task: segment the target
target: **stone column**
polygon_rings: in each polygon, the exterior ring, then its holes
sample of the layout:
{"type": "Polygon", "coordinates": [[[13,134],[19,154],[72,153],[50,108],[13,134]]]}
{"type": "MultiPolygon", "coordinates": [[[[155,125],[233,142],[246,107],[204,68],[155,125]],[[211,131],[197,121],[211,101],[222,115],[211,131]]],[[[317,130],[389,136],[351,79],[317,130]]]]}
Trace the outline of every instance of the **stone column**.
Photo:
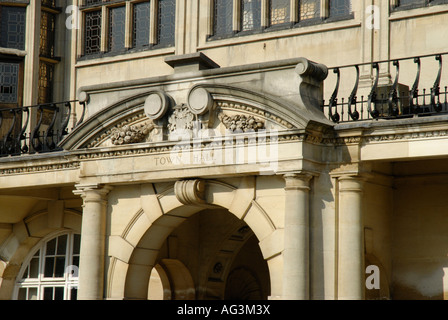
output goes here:
{"type": "Polygon", "coordinates": [[[360,300],[364,298],[364,228],[362,206],[363,179],[358,176],[342,176],[338,178],[339,186],[339,225],[338,232],[339,236],[338,275],[338,299],[343,300],[360,300]]]}
{"type": "Polygon", "coordinates": [[[79,279],[78,300],[101,300],[104,296],[104,279],[106,228],[106,206],[107,202],[106,197],[111,188],[97,185],[79,185],[74,193],[80,195],[83,199],[83,208],[81,234],[80,265],[79,266],[79,279]]]}
{"type": "Polygon", "coordinates": [[[286,183],[285,188],[285,230],[284,241],[283,262],[284,266],[283,273],[283,300],[305,300],[309,299],[309,189],[310,191],[309,182],[312,176],[308,174],[286,174],[284,177],[286,183]]]}

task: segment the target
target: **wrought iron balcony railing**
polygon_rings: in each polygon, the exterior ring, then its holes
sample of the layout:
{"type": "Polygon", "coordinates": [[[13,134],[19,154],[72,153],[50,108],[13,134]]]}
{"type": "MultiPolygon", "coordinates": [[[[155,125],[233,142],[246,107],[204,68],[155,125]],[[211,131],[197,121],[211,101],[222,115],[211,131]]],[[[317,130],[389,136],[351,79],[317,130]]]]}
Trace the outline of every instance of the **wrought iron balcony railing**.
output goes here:
{"type": "Polygon", "coordinates": [[[329,100],[323,102],[323,112],[335,123],[349,122],[367,120],[392,119],[438,115],[448,112],[447,97],[448,93],[447,86],[441,87],[443,64],[443,58],[447,53],[443,53],[393,60],[388,60],[371,63],[358,64],[329,68],[335,75],[335,87],[329,100]],[[353,86],[350,95],[340,98],[341,76],[343,72],[349,73],[350,68],[352,75],[354,72],[353,86]],[[360,67],[371,68],[373,78],[371,86],[364,88],[365,95],[359,96],[361,78],[360,73],[360,67]],[[395,77],[392,83],[380,84],[380,68],[395,69],[395,77]],[[406,74],[414,73],[414,77],[406,77],[400,78],[400,69],[404,64],[406,68],[406,74]],[[421,88],[423,65],[422,61],[425,61],[426,70],[425,81],[426,88],[421,88]],[[434,79],[432,85],[429,79],[434,79]]]}
{"type": "Polygon", "coordinates": [[[11,156],[15,156],[25,154],[41,153],[57,151],[61,150],[58,144],[68,133],[83,122],[85,110],[85,103],[80,103],[82,110],[82,114],[79,120],[74,124],[72,128],[68,128],[73,108],[78,100],[43,104],[31,106],[0,109],[0,157],[11,156]]]}

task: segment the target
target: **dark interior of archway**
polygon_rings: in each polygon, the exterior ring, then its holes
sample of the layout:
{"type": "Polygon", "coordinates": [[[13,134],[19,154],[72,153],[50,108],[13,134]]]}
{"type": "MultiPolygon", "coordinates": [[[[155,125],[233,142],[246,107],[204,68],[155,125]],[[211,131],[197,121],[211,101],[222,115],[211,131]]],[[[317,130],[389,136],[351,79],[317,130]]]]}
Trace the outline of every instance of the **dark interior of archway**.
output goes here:
{"type": "MultiPolygon", "coordinates": [[[[225,209],[206,209],[195,214],[187,219],[173,231],[165,241],[159,253],[158,260],[167,259],[177,259],[189,270],[194,283],[194,290],[196,299],[203,300],[217,299],[234,300],[258,300],[267,299],[270,294],[270,279],[267,263],[263,258],[260,248],[258,244],[259,240],[245,222],[239,219],[225,209]]],[[[164,288],[176,292],[175,277],[168,274],[170,281],[170,288],[164,288]]]]}

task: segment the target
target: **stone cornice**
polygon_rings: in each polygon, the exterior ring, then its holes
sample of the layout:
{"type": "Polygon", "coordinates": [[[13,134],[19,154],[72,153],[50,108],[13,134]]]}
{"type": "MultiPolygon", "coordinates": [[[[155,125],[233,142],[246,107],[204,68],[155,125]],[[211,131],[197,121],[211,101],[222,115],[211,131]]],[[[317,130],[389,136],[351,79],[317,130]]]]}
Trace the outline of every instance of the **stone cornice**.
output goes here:
{"type": "Polygon", "coordinates": [[[5,168],[0,168],[0,176],[4,175],[25,174],[44,172],[52,171],[56,171],[75,170],[80,168],[80,161],[74,160],[76,161],[64,162],[56,161],[50,164],[38,164],[30,166],[29,164],[23,164],[11,167],[5,168]]]}

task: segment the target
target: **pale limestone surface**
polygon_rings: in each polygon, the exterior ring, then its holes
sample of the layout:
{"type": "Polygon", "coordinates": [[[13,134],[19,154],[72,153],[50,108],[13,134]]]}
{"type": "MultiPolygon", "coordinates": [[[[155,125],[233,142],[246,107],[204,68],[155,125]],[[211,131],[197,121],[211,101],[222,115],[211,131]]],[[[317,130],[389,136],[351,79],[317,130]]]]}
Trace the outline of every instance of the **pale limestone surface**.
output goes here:
{"type": "MultiPolygon", "coordinates": [[[[232,281],[248,281],[267,299],[446,299],[448,295],[446,217],[447,205],[446,190],[448,129],[446,116],[333,125],[319,109],[318,99],[331,95],[335,79],[322,65],[321,74],[297,74],[296,67],[308,59],[329,67],[443,52],[447,32],[446,5],[389,13],[389,2],[380,2],[380,30],[366,28],[368,1],[353,1],[354,19],[213,41],[205,40],[210,24],[210,1],[193,0],[187,10],[179,9],[177,37],[175,47],[98,59],[75,60],[80,48],[81,31],[75,29],[57,35],[68,72],[55,83],[56,97],[75,99],[83,95],[87,98],[87,120],[61,143],[65,152],[0,159],[0,299],[16,299],[15,283],[30,253],[44,239],[63,230],[73,230],[82,234],[81,264],[79,299],[220,299],[232,297],[238,286],[225,286],[232,281]],[[204,106],[203,100],[188,99],[191,88],[200,88],[209,93],[213,101],[198,118],[203,127],[224,135],[227,129],[219,110],[231,118],[237,116],[254,117],[268,129],[279,131],[275,162],[261,162],[267,156],[259,148],[264,142],[260,135],[232,135],[237,138],[223,150],[208,144],[174,153],[176,143],[167,123],[186,124],[170,114],[175,106],[196,102],[204,106]],[[164,58],[201,52],[218,64],[219,68],[203,70],[182,66],[173,69],[164,58]],[[116,145],[110,140],[115,129],[149,124],[151,132],[137,143],[116,145]],[[172,97],[166,114],[150,120],[145,113],[145,100],[157,91],[172,97]],[[371,291],[364,286],[367,265],[377,265],[380,271],[380,289],[371,291]],[[205,189],[197,190],[184,181],[198,180],[205,189]],[[180,153],[183,163],[174,161],[180,153]]],[[[37,37],[27,39],[24,104],[36,103],[37,37]]],[[[437,69],[437,63],[426,58],[422,86],[431,86],[437,69]]],[[[372,80],[370,67],[363,67],[360,93],[368,93],[372,80]]],[[[38,15],[31,14],[41,5],[32,0],[26,23],[31,35],[38,15]]],[[[352,72],[342,77],[341,93],[348,97],[354,81],[352,72]]],[[[414,79],[415,67],[411,62],[401,67],[402,79],[414,79]]],[[[390,84],[396,72],[391,66],[381,70],[382,82],[390,84]]],[[[198,138],[197,134],[189,129],[188,136],[198,138]]]]}

